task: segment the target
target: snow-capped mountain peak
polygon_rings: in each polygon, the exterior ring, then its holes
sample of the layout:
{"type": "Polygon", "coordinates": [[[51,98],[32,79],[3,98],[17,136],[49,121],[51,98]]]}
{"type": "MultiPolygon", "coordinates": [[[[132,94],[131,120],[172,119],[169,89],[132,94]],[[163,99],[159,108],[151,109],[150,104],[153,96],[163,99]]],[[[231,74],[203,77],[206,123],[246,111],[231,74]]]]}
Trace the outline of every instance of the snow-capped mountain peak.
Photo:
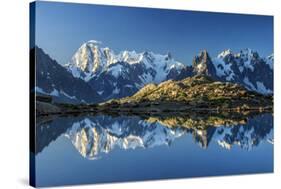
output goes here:
{"type": "Polygon", "coordinates": [[[113,61],[114,61],[114,55],[113,51],[108,48],[100,48],[101,42],[94,40],[90,40],[82,45],[77,51],[74,55],[71,60],[66,66],[67,68],[73,75],[75,77],[83,79],[87,81],[93,77],[94,75],[99,73],[103,71],[105,67],[113,61]]]}
{"type": "Polygon", "coordinates": [[[101,45],[103,43],[101,41],[93,40],[90,40],[84,44],[90,45],[94,45],[93,46],[97,45],[101,45]]]}
{"type": "Polygon", "coordinates": [[[273,54],[269,55],[269,56],[265,58],[266,64],[268,64],[271,69],[273,69],[274,55],[275,54],[273,54]]]}
{"type": "MultiPolygon", "coordinates": [[[[146,52],[138,53],[135,51],[127,51],[129,50],[122,51],[118,54],[115,54],[114,51],[107,47],[101,47],[101,42],[94,40],[90,40],[82,45],[77,51],[74,55],[71,60],[66,66],[68,70],[72,73],[74,77],[78,77],[87,81],[105,71],[114,64],[120,63],[122,62],[129,65],[138,64],[144,64],[147,69],[151,68],[152,69],[157,69],[163,67],[168,66],[168,68],[182,68],[185,66],[181,63],[177,62],[173,59],[169,53],[166,55],[155,54],[152,52],[146,52]]],[[[158,71],[163,71],[162,69],[158,71]]]]}
{"type": "Polygon", "coordinates": [[[232,54],[232,51],[229,49],[227,49],[218,54],[217,58],[218,58],[222,59],[226,57],[227,55],[232,54]]]}
{"type": "MultiPolygon", "coordinates": [[[[236,53],[229,49],[223,51],[213,58],[205,50],[193,58],[192,66],[186,65],[174,59],[170,53],[163,54],[159,54],[149,51],[137,52],[133,50],[126,50],[116,54],[110,47],[104,47],[100,41],[90,40],[80,46],[69,62],[63,67],[69,80],[74,80],[79,78],[82,87],[92,92],[87,95],[92,96],[98,95],[102,101],[130,96],[146,85],[152,83],[159,83],[168,80],[179,80],[199,74],[205,74],[211,77],[215,80],[237,83],[251,90],[264,94],[273,94],[273,65],[274,59],[273,54],[267,57],[262,57],[255,51],[249,48],[236,52],[236,53]]],[[[72,92],[64,87],[60,89],[58,87],[61,83],[61,79],[57,79],[56,75],[51,76],[49,72],[58,72],[54,70],[45,73],[42,66],[38,73],[42,75],[43,79],[49,80],[49,78],[53,78],[52,87],[47,88],[42,85],[37,86],[47,93],[55,96],[59,93],[63,93],[63,96],[68,96],[71,100],[76,96],[78,101],[86,100],[86,97],[80,98],[78,92],[80,90],[77,85],[74,92],[72,92]]],[[[47,61],[49,58],[44,57],[41,61],[47,61]]]]}
{"type": "Polygon", "coordinates": [[[126,51],[121,52],[119,56],[119,58],[121,54],[121,59],[119,59],[119,61],[123,61],[128,63],[131,64],[139,63],[143,57],[142,58],[142,54],[140,54],[133,50],[134,51],[130,51],[126,50],[126,51]]]}
{"type": "Polygon", "coordinates": [[[82,79],[87,82],[93,83],[91,85],[96,85],[94,81],[103,78],[102,85],[96,86],[93,87],[101,94],[106,95],[105,88],[109,88],[113,90],[108,92],[109,98],[113,98],[112,94],[124,97],[126,92],[126,96],[131,95],[145,85],[149,83],[159,83],[168,79],[175,79],[186,66],[183,64],[173,59],[170,53],[164,55],[146,51],[138,53],[134,50],[130,51],[126,50],[116,53],[108,47],[103,47],[101,42],[94,40],[90,40],[82,45],[77,51],[69,63],[65,66],[67,69],[74,77],[82,79]],[[121,89],[125,86],[129,87],[131,89],[121,89]],[[121,96],[122,90],[125,90],[121,96]]]}
{"type": "Polygon", "coordinates": [[[272,93],[271,74],[273,66],[273,55],[266,58],[261,58],[257,52],[249,48],[242,49],[236,53],[229,49],[224,50],[212,59],[206,50],[202,51],[199,55],[195,56],[191,67],[175,60],[170,53],[162,54],[158,54],[150,51],[138,52],[134,50],[126,50],[116,53],[108,47],[104,47],[100,41],[90,40],[82,45],[76,52],[71,60],[66,66],[67,70],[75,77],[82,79],[90,84],[97,92],[105,97],[105,99],[118,98],[132,95],[148,83],[159,83],[165,80],[183,78],[197,74],[206,74],[216,79],[224,81],[238,83],[243,85],[249,89],[266,94],[272,93]],[[267,68],[264,71],[263,67],[267,68]],[[267,72],[267,74],[263,73],[260,72],[267,72]],[[271,68],[271,70],[266,70],[271,68]]]}
{"type": "Polygon", "coordinates": [[[242,49],[238,54],[239,56],[244,57],[253,57],[255,53],[258,53],[256,51],[250,48],[244,48],[246,49],[242,49]]]}
{"type": "Polygon", "coordinates": [[[246,48],[237,53],[233,53],[230,49],[224,51],[219,54],[213,61],[216,71],[216,75],[220,80],[232,82],[241,84],[247,88],[247,89],[255,91],[264,94],[273,94],[273,55],[266,58],[261,58],[258,52],[249,48],[246,48]]]}
{"type": "Polygon", "coordinates": [[[184,64],[173,59],[170,53],[164,54],[157,54],[149,51],[137,52],[134,50],[126,50],[116,53],[111,49],[103,46],[101,42],[94,40],[90,40],[82,45],[73,56],[70,62],[64,66],[74,77],[79,78],[90,84],[94,90],[96,90],[98,94],[102,95],[105,99],[118,98],[131,95],[147,84],[152,83],[159,83],[168,79],[176,79],[186,67],[184,64]]]}

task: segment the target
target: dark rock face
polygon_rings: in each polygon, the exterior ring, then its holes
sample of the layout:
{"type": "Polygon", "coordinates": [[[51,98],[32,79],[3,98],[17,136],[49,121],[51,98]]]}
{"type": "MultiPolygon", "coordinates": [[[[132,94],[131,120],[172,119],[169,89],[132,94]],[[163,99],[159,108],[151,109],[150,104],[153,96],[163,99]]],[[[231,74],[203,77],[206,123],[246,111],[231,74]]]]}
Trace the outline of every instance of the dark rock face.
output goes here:
{"type": "Polygon", "coordinates": [[[196,75],[201,75],[201,74],[214,77],[216,76],[215,68],[209,55],[207,51],[205,50],[198,54],[200,55],[194,57],[192,64],[193,68],[193,73],[196,75]]]}
{"type": "Polygon", "coordinates": [[[109,65],[109,69],[114,66],[121,66],[122,70],[118,76],[116,77],[110,73],[108,72],[103,72],[99,75],[94,77],[88,82],[90,86],[102,96],[104,100],[112,99],[115,98],[119,98],[132,95],[133,94],[138,91],[141,86],[143,85],[143,80],[141,80],[146,78],[141,78],[140,75],[147,74],[149,73],[153,75],[155,74],[153,70],[145,70],[143,65],[141,64],[137,64],[129,66],[129,65],[123,62],[119,62],[114,65],[110,66],[109,65]]]}
{"type": "Polygon", "coordinates": [[[37,47],[31,51],[34,54],[36,62],[36,93],[40,93],[47,94],[51,95],[55,101],[60,102],[67,102],[74,103],[87,102],[89,103],[98,102],[101,100],[95,91],[86,83],[83,80],[75,78],[63,67],[54,60],[50,58],[47,54],[44,53],[42,49],[37,47]]]}
{"type": "Polygon", "coordinates": [[[165,80],[170,80],[170,79],[174,80],[178,81],[176,80],[181,80],[187,77],[191,77],[195,74],[193,72],[193,68],[190,66],[186,66],[179,71],[175,69],[172,69],[167,76],[167,79],[165,80]]]}

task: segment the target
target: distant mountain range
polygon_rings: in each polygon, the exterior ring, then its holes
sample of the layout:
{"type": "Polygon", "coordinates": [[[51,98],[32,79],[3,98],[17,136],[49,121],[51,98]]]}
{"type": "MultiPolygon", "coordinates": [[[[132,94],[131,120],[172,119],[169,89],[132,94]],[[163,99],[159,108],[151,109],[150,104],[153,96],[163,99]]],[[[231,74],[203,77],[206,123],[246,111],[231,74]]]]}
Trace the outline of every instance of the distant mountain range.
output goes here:
{"type": "Polygon", "coordinates": [[[211,58],[207,51],[202,51],[199,55],[195,56],[191,66],[182,63],[175,60],[170,53],[163,55],[147,52],[138,53],[134,51],[124,51],[117,53],[107,47],[102,47],[102,43],[92,40],[83,44],[77,51],[69,62],[63,66],[54,61],[46,54],[40,48],[36,47],[36,92],[47,94],[54,96],[57,101],[77,103],[84,102],[88,103],[99,102],[133,95],[147,84],[154,83],[158,84],[167,80],[180,80],[184,78],[196,75],[207,75],[216,80],[237,83],[251,90],[264,94],[273,94],[273,54],[267,57],[260,57],[257,52],[249,49],[245,49],[235,54],[230,50],[225,50],[214,58],[211,58]]]}
{"type": "Polygon", "coordinates": [[[265,58],[260,57],[258,53],[250,49],[244,49],[238,53],[234,53],[230,50],[226,50],[222,52],[215,58],[211,59],[208,53],[204,49],[199,55],[194,58],[192,67],[193,66],[196,75],[198,73],[203,73],[210,76],[215,79],[222,81],[236,83],[240,84],[244,86],[248,89],[264,94],[273,94],[273,54],[265,58]]]}

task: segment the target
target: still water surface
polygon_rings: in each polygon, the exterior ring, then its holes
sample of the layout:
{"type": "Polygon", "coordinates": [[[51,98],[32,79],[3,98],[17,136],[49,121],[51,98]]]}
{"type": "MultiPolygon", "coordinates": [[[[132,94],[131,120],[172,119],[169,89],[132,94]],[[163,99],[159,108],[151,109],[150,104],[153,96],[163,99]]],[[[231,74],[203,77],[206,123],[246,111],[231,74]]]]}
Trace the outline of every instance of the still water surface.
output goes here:
{"type": "Polygon", "coordinates": [[[42,118],[37,120],[36,133],[36,186],[47,186],[77,184],[87,184],[109,182],[134,181],[156,179],[181,178],[207,176],[272,172],[273,168],[273,117],[271,113],[252,116],[241,120],[224,120],[211,118],[200,120],[194,120],[190,118],[179,117],[159,118],[152,117],[148,118],[143,118],[136,116],[116,116],[98,115],[94,116],[86,115],[74,117],[42,118]]]}

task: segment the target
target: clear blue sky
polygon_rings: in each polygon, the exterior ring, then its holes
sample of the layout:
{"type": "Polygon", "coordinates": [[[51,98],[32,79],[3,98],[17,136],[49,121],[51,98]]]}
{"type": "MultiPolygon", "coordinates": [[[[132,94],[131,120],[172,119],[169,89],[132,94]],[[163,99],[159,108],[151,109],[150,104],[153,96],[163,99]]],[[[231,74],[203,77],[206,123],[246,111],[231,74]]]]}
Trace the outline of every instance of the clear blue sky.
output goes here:
{"type": "Polygon", "coordinates": [[[273,17],[269,16],[263,16],[230,14],[169,10],[120,7],[80,4],[45,2],[38,1],[36,8],[36,44],[61,64],[67,63],[78,48],[85,42],[92,39],[103,42],[103,46],[108,46],[116,52],[123,50],[135,50],[139,52],[147,50],[157,53],[165,53],[170,52],[175,59],[187,64],[191,63],[192,58],[202,50],[205,49],[214,57],[221,51],[229,48],[236,51],[247,47],[256,50],[263,56],[267,56],[273,52],[273,17]]]}

